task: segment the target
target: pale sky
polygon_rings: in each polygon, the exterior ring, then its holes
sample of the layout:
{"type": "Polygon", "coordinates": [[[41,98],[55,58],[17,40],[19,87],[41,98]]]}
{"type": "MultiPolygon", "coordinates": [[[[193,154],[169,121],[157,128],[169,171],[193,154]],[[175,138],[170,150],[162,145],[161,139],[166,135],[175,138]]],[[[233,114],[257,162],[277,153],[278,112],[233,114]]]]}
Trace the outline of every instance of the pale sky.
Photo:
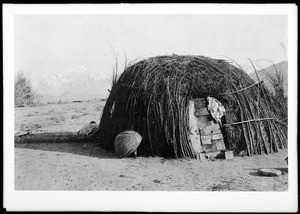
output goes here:
{"type": "Polygon", "coordinates": [[[220,55],[228,56],[242,65],[249,66],[249,60],[268,59],[276,63],[287,59],[283,47],[288,47],[287,34],[287,15],[201,15],[197,14],[161,15],[154,14],[144,15],[103,15],[15,15],[15,41],[14,45],[15,57],[15,72],[23,71],[34,80],[47,77],[56,73],[65,72],[79,66],[85,66],[89,71],[99,73],[105,78],[110,77],[115,61],[113,50],[116,54],[120,64],[124,64],[124,53],[129,60],[159,55],[172,54],[203,55],[216,58],[224,58],[220,55]]]}

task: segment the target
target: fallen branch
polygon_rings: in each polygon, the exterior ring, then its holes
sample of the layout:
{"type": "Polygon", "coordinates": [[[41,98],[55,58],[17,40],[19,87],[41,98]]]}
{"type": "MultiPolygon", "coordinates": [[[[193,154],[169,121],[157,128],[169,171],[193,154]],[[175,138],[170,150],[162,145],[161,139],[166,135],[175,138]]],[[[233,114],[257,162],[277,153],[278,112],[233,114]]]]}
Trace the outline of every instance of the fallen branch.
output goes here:
{"type": "Polygon", "coordinates": [[[255,83],[251,85],[236,91],[229,92],[225,93],[215,94],[210,95],[212,96],[216,96],[227,95],[241,92],[250,88],[258,84],[260,84],[260,82],[256,82],[258,83],[255,83]]]}
{"type": "Polygon", "coordinates": [[[287,126],[287,124],[283,123],[284,122],[277,120],[279,119],[273,118],[263,118],[259,119],[256,119],[244,121],[234,123],[228,124],[224,124],[225,127],[228,127],[232,125],[236,125],[250,122],[254,122],[266,120],[273,120],[283,125],[287,126]]]}
{"type": "Polygon", "coordinates": [[[56,132],[54,133],[40,133],[20,135],[15,135],[15,143],[82,143],[90,141],[85,134],[78,134],[74,132],[56,132]]]}

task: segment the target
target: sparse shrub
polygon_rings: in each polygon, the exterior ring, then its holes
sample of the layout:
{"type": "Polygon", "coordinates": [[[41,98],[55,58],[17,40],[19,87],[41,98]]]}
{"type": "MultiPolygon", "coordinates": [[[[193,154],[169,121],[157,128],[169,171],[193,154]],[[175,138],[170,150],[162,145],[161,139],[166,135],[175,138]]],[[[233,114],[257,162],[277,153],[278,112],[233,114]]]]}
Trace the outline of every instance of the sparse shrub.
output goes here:
{"type": "Polygon", "coordinates": [[[54,121],[56,123],[62,122],[66,120],[66,118],[63,114],[59,113],[60,114],[57,114],[50,118],[50,120],[54,121]]]}
{"type": "Polygon", "coordinates": [[[57,104],[67,104],[69,102],[65,100],[60,100],[59,98],[59,102],[58,100],[57,104]]]}
{"type": "Polygon", "coordinates": [[[103,105],[102,105],[98,103],[97,103],[95,107],[95,110],[98,111],[102,111],[103,107],[103,105]]]}
{"type": "Polygon", "coordinates": [[[73,115],[72,114],[71,119],[76,119],[82,116],[80,115],[73,115]]]}
{"type": "Polygon", "coordinates": [[[26,116],[28,117],[36,115],[36,113],[32,112],[30,112],[25,115],[26,116]]]}
{"type": "Polygon", "coordinates": [[[82,113],[83,110],[84,109],[78,106],[76,106],[74,107],[73,108],[76,113],[82,113]]]}
{"type": "Polygon", "coordinates": [[[57,113],[56,112],[56,110],[55,109],[51,109],[46,112],[41,113],[41,115],[49,115],[57,113]]]}
{"type": "Polygon", "coordinates": [[[228,190],[228,185],[224,184],[212,184],[214,185],[210,188],[212,192],[213,191],[228,191],[229,189],[228,190]]]}
{"type": "Polygon", "coordinates": [[[56,113],[56,110],[54,109],[52,109],[48,111],[48,114],[51,114],[56,113]]]}
{"type": "Polygon", "coordinates": [[[36,101],[36,99],[34,99],[34,106],[44,106],[48,104],[42,102],[39,100],[36,101]]]}
{"type": "Polygon", "coordinates": [[[47,104],[56,104],[56,103],[52,101],[48,101],[47,104]]]}

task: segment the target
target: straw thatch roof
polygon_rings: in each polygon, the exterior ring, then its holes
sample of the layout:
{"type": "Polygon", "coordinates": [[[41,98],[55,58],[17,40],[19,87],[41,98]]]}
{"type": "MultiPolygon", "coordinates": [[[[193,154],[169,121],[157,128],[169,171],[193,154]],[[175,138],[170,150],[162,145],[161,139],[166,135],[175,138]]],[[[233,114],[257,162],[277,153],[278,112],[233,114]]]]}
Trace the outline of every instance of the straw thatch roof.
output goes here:
{"type": "Polygon", "coordinates": [[[155,155],[166,157],[194,157],[194,152],[188,139],[188,101],[194,98],[211,96],[219,100],[226,107],[226,114],[222,119],[223,126],[222,131],[224,135],[226,147],[237,151],[245,149],[251,155],[276,152],[287,146],[287,127],[278,117],[280,110],[276,106],[276,102],[262,83],[256,83],[241,69],[223,60],[209,58],[202,56],[182,56],[174,55],[170,56],[160,56],[147,59],[126,67],[124,71],[113,84],[109,97],[103,110],[99,127],[99,147],[113,151],[115,138],[120,132],[130,129],[138,132],[144,137],[138,150],[138,154],[155,155]]]}

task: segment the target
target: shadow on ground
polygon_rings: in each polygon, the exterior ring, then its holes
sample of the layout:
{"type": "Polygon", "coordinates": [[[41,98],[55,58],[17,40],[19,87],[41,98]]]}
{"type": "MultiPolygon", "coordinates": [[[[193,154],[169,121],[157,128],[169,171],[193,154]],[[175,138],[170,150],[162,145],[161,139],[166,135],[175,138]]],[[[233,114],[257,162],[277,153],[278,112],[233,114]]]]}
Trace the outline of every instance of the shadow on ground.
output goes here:
{"type": "Polygon", "coordinates": [[[57,133],[52,139],[51,136],[52,133],[44,133],[40,134],[37,134],[29,136],[15,136],[15,148],[22,148],[38,150],[55,152],[70,153],[74,154],[79,155],[109,159],[120,159],[117,155],[112,152],[107,151],[98,147],[98,145],[94,142],[89,141],[86,139],[77,138],[72,134],[70,138],[70,133],[65,134],[61,133],[58,137],[57,133]]]}

